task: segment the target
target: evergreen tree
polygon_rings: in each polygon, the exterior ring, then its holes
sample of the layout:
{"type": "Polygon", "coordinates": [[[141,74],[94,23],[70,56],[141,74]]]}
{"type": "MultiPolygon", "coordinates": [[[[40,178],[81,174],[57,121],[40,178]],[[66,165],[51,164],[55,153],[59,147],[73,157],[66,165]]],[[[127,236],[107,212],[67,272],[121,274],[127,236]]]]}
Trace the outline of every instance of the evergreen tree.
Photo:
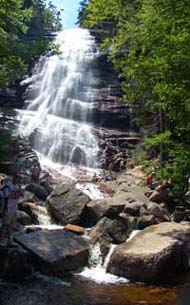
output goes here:
{"type": "Polygon", "coordinates": [[[190,69],[190,2],[187,0],[182,1],[170,0],[119,0],[115,1],[95,0],[90,0],[85,9],[85,19],[81,21],[83,25],[93,28],[99,25],[103,25],[104,21],[113,20],[116,28],[112,40],[108,35],[104,43],[105,46],[109,46],[112,51],[110,57],[123,81],[124,98],[128,104],[132,106],[137,121],[140,127],[143,127],[144,131],[148,137],[146,143],[148,147],[154,146],[160,155],[161,164],[167,165],[167,172],[173,176],[177,185],[183,188],[185,183],[184,177],[190,172],[190,81],[189,73],[190,69]]]}
{"type": "Polygon", "coordinates": [[[50,2],[47,6],[44,0],[0,0],[0,78],[0,87],[4,87],[18,79],[20,79],[28,70],[30,65],[42,54],[51,48],[50,42],[47,35],[51,31],[59,30],[61,28],[60,19],[60,14],[50,2]]]}

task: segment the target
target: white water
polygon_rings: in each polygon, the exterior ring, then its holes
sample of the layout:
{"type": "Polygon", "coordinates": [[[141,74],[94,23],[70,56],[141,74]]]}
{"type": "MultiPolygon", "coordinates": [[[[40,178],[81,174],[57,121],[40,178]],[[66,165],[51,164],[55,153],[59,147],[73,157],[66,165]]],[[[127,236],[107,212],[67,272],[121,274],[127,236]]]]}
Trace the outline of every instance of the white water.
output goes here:
{"type": "Polygon", "coordinates": [[[92,130],[92,126],[87,124],[91,114],[95,94],[92,90],[91,85],[93,81],[93,72],[92,65],[93,61],[98,54],[98,51],[94,40],[87,29],[71,29],[60,32],[55,39],[55,43],[59,45],[60,50],[60,54],[51,56],[42,57],[34,68],[33,75],[22,83],[29,84],[26,94],[26,101],[27,109],[21,113],[21,123],[19,129],[19,133],[29,136],[32,135],[32,141],[35,149],[43,154],[56,163],[62,163],[67,164],[70,162],[82,164],[88,167],[95,167],[98,148],[96,140],[92,130]]]}
{"type": "Polygon", "coordinates": [[[89,263],[90,267],[85,267],[84,270],[78,275],[85,277],[98,283],[126,283],[130,282],[127,279],[120,277],[114,275],[106,272],[106,269],[110,259],[111,255],[113,252],[116,245],[111,245],[110,251],[105,259],[104,264],[101,254],[100,248],[100,244],[96,243],[95,245],[91,245],[90,250],[90,259],[89,263]]]}
{"type": "Polygon", "coordinates": [[[129,237],[126,241],[127,242],[128,242],[137,235],[140,231],[141,230],[135,230],[133,231],[132,231],[129,237]]]}
{"type": "MultiPolygon", "coordinates": [[[[84,269],[80,274],[80,275],[90,279],[98,283],[128,283],[129,281],[125,278],[119,277],[112,274],[106,272],[106,270],[112,254],[116,246],[112,244],[110,248],[110,250],[105,259],[104,264],[101,254],[100,245],[101,244],[97,243],[95,245],[91,245],[90,250],[90,254],[89,267],[84,268],[84,269]]],[[[133,238],[138,234],[139,230],[134,230],[130,235],[126,242],[130,241],[133,238]]]]}

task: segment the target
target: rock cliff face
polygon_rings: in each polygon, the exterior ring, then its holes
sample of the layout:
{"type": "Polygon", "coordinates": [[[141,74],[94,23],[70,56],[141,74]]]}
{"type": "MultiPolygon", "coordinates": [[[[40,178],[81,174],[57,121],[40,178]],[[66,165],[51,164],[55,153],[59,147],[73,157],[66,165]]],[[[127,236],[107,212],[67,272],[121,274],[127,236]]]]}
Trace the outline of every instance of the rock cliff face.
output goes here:
{"type": "Polygon", "coordinates": [[[127,104],[123,102],[122,95],[121,84],[118,78],[114,69],[113,65],[108,61],[107,54],[103,53],[96,58],[93,63],[94,81],[92,84],[93,89],[95,98],[93,110],[93,115],[92,119],[94,124],[98,126],[114,129],[118,129],[124,131],[130,130],[130,110],[127,104]]]}

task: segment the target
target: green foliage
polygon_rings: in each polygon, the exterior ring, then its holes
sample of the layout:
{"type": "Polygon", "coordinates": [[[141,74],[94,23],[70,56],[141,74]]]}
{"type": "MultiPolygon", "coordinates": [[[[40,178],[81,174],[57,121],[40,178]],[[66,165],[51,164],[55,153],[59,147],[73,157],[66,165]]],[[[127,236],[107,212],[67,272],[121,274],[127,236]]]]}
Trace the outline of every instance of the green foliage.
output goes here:
{"type": "Polygon", "coordinates": [[[164,145],[162,144],[166,145],[170,145],[171,143],[170,136],[171,138],[171,132],[167,130],[168,131],[166,131],[162,133],[157,134],[159,135],[155,135],[152,137],[144,139],[144,144],[146,149],[148,149],[152,147],[160,147],[161,144],[164,145]]]}
{"type": "Polygon", "coordinates": [[[145,164],[147,160],[147,156],[146,152],[142,150],[143,151],[139,151],[135,152],[134,157],[133,159],[136,166],[145,164]]]}
{"type": "Polygon", "coordinates": [[[18,79],[19,79],[27,72],[29,67],[40,55],[49,50],[52,46],[48,38],[48,33],[51,31],[55,31],[61,29],[60,17],[60,13],[50,1],[47,6],[45,0],[1,0],[0,11],[0,87],[4,87],[18,79]]]}
{"type": "Polygon", "coordinates": [[[115,1],[111,0],[89,0],[89,3],[85,5],[82,23],[85,26],[104,29],[107,21],[113,21],[115,29],[114,33],[105,35],[104,45],[111,50],[110,58],[114,64],[119,76],[122,78],[123,84],[124,97],[128,104],[130,104],[136,117],[136,122],[139,123],[140,127],[145,129],[149,139],[145,139],[145,147],[155,147],[157,154],[161,156],[162,166],[159,168],[160,176],[164,177],[169,173],[176,183],[175,186],[179,193],[185,188],[185,175],[190,173],[190,88],[190,4],[189,0],[180,1],[172,0],[119,0],[115,1]]]}
{"type": "Polygon", "coordinates": [[[119,16],[121,4],[121,0],[92,0],[87,3],[84,3],[83,6],[85,6],[85,9],[83,17],[85,17],[85,19],[81,20],[81,24],[84,26],[92,27],[102,23],[103,22],[110,20],[111,21],[116,20],[119,16]]]}

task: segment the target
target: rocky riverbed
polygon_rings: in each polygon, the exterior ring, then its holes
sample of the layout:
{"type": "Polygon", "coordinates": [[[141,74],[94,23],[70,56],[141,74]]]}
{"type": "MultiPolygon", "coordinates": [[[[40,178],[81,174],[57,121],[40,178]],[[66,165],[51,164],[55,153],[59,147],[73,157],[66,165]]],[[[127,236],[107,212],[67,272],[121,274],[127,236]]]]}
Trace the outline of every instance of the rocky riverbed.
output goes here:
{"type": "MultiPolygon", "coordinates": [[[[103,304],[110,305],[115,304],[119,305],[126,304],[168,305],[172,304],[184,305],[184,299],[188,297],[189,286],[184,287],[184,283],[188,283],[188,271],[190,223],[186,222],[177,223],[173,221],[175,208],[171,214],[165,202],[158,203],[150,201],[144,194],[145,189],[143,185],[144,175],[140,167],[135,167],[117,175],[117,179],[113,181],[92,183],[93,172],[83,169],[72,169],[61,167],[54,168],[45,163],[40,166],[41,172],[38,181],[34,181],[28,167],[28,181],[23,184],[24,196],[19,202],[18,223],[14,236],[15,248],[0,248],[1,264],[1,279],[0,288],[2,305],[13,304],[21,304],[30,298],[27,304],[84,304],[93,305],[103,304]],[[125,284],[118,280],[116,285],[111,284],[108,278],[100,284],[88,277],[88,272],[79,274],[78,267],[92,267],[90,264],[91,248],[99,245],[102,266],[110,272],[126,279],[125,284]],[[40,226],[39,219],[40,212],[49,218],[48,223],[52,222],[60,226],[52,228],[40,226]],[[172,287],[132,285],[132,281],[152,284],[159,283],[170,284],[172,287]],[[127,243],[130,235],[135,229],[142,229],[139,233],[127,243]],[[114,243],[115,248],[111,256],[110,249],[114,243]],[[21,286],[17,281],[22,281],[21,286]],[[109,261],[105,263],[109,255],[109,261]],[[76,271],[78,275],[73,275],[76,271]]],[[[38,157],[33,155],[33,163],[38,165],[38,157]]]]}
{"type": "MultiPolygon", "coordinates": [[[[62,178],[61,173],[52,172],[53,176],[49,176],[47,170],[42,170],[38,181],[33,181],[30,175],[31,181],[24,185],[24,196],[20,201],[18,215],[18,220],[21,227],[15,235],[15,242],[25,248],[26,268],[23,269],[23,274],[30,275],[32,269],[27,266],[31,265],[39,270],[49,274],[63,274],[68,271],[87,265],[88,257],[88,244],[94,245],[99,244],[103,261],[109,252],[112,244],[119,245],[124,249],[123,254],[117,255],[120,246],[116,247],[111,257],[108,269],[112,273],[122,276],[134,281],[150,282],[165,281],[165,275],[160,276],[163,266],[167,265],[168,260],[172,262],[170,268],[177,275],[179,270],[186,270],[188,258],[189,244],[188,243],[190,228],[189,223],[179,224],[171,222],[172,216],[169,212],[165,203],[158,204],[149,200],[143,193],[141,183],[144,178],[141,169],[137,167],[120,174],[115,181],[91,183],[93,173],[83,170],[76,170],[72,178],[62,178]],[[46,207],[53,222],[63,226],[70,224],[75,226],[84,227],[83,232],[89,241],[85,244],[85,239],[76,235],[77,231],[73,230],[73,233],[69,233],[62,228],[57,231],[47,231],[34,225],[39,224],[38,215],[46,207]],[[145,244],[152,263],[148,262],[148,258],[143,257],[143,251],[138,250],[138,259],[135,257],[127,259],[126,254],[131,243],[126,241],[134,229],[144,229],[133,240],[133,249],[143,248],[145,244]],[[149,278],[146,277],[147,273],[131,272],[139,260],[146,270],[146,264],[152,272],[160,264],[160,269],[155,271],[149,278]],[[158,253],[154,254],[156,246],[152,247],[151,240],[156,241],[160,247],[158,251],[161,263],[158,264],[158,253]],[[98,190],[97,198],[91,197],[92,186],[98,190]],[[132,269],[125,269],[123,265],[129,265],[130,260],[132,269]],[[60,249],[63,243],[67,254],[60,249]],[[104,190],[102,197],[98,197],[102,188],[104,190]],[[66,259],[68,268],[62,268],[66,259]],[[30,225],[30,229],[26,231],[25,225],[30,225]],[[160,234],[168,236],[168,238],[160,237],[160,234]],[[79,185],[77,179],[83,180],[79,185]],[[40,264],[46,266],[41,269],[40,264]],[[119,257],[118,262],[114,257],[119,257]],[[86,234],[84,228],[88,228],[86,234]],[[71,263],[69,263],[69,257],[71,257],[71,263]],[[28,268],[29,274],[25,272],[28,268]],[[84,252],[84,259],[81,258],[84,252]],[[155,254],[155,261],[152,259],[155,254]],[[68,244],[64,243],[68,239],[68,244]],[[147,231],[146,227],[150,227],[147,231]]],[[[8,251],[6,256],[9,257],[9,270],[13,269],[14,263],[18,266],[22,260],[23,251],[19,249],[8,251]],[[16,259],[12,262],[13,251],[16,259]]],[[[5,253],[1,251],[2,258],[5,253]]],[[[22,273],[18,274],[22,279],[22,273]]]]}

